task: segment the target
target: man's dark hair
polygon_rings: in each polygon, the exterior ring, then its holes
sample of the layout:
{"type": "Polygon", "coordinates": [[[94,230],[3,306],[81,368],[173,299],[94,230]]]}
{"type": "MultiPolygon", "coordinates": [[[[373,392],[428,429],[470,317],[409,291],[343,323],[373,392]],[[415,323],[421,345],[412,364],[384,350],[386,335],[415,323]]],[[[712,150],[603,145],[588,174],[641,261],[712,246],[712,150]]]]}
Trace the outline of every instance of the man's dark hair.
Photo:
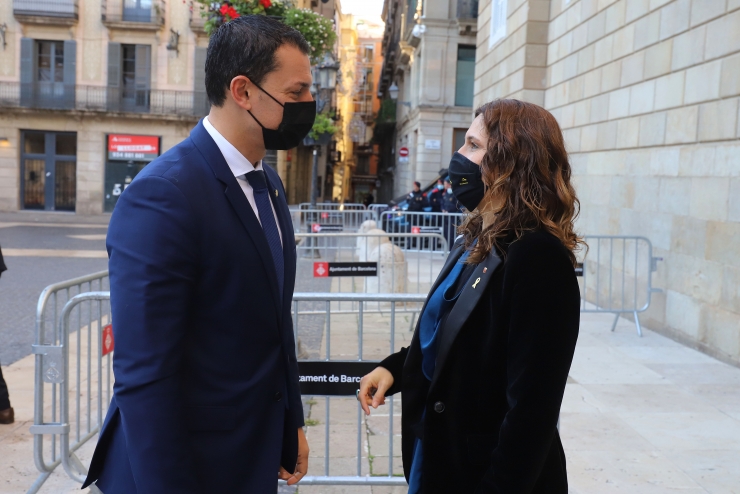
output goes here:
{"type": "Polygon", "coordinates": [[[218,107],[222,107],[226,99],[225,93],[234,77],[244,75],[257,84],[261,84],[266,75],[278,68],[275,53],[283,44],[293,45],[307,55],[310,55],[310,47],[301,33],[277,20],[261,15],[249,15],[239,17],[220,26],[211,36],[208,48],[205,67],[205,83],[207,96],[211,104],[218,107]]]}
{"type": "Polygon", "coordinates": [[[415,185],[419,187],[421,187],[421,183],[417,181],[415,181],[414,184],[415,185]]]}

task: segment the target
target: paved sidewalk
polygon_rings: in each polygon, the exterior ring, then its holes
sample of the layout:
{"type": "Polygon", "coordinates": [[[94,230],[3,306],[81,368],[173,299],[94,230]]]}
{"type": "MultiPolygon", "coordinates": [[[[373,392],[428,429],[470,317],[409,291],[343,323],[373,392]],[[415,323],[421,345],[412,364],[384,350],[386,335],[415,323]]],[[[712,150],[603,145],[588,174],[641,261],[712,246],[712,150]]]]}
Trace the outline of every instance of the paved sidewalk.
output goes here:
{"type": "MultiPolygon", "coordinates": [[[[740,491],[740,370],[727,365],[648,330],[643,338],[637,337],[632,322],[621,319],[614,334],[609,331],[612,319],[610,315],[582,314],[581,331],[562,409],[560,430],[567,458],[571,494],[627,493],[632,494],[695,493],[736,494],[740,491]]],[[[331,399],[330,412],[331,434],[329,443],[331,475],[354,475],[357,468],[357,406],[353,399],[331,399]]],[[[388,411],[387,406],[361,422],[361,471],[363,475],[388,475],[388,411]]],[[[331,358],[336,359],[357,359],[357,316],[332,316],[331,358]]],[[[312,448],[311,469],[314,476],[324,473],[326,400],[319,397],[311,408],[308,436],[312,448]]],[[[381,358],[388,354],[389,316],[366,314],[363,344],[365,358],[381,358]]],[[[298,488],[298,494],[341,493],[366,494],[405,492],[404,488],[303,486],[298,488]]],[[[400,473],[400,399],[395,399],[393,472],[400,473]]],[[[410,338],[408,314],[396,314],[396,349],[409,343],[410,338]]]]}

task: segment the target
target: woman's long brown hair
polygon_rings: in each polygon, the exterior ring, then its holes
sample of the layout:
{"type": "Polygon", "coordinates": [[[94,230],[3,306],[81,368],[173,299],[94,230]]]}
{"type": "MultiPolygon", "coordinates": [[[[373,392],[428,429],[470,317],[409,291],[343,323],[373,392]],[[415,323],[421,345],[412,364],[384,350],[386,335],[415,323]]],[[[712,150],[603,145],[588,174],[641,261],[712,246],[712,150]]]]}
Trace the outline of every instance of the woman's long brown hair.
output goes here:
{"type": "Polygon", "coordinates": [[[512,99],[500,99],[483,105],[476,110],[475,116],[483,115],[483,125],[488,133],[487,151],[481,162],[482,175],[486,188],[484,201],[496,209],[490,212],[477,209],[469,214],[458,230],[464,235],[466,247],[470,247],[477,238],[467,262],[478,263],[493,249],[502,246],[503,238],[519,238],[527,231],[542,229],[557,237],[567,249],[575,267],[576,261],[575,252],[585,245],[582,238],[575,232],[574,221],[579,214],[580,204],[571,182],[571,169],[561,130],[555,118],[548,111],[534,104],[512,99]],[[483,230],[483,213],[494,215],[493,223],[483,230]]]}

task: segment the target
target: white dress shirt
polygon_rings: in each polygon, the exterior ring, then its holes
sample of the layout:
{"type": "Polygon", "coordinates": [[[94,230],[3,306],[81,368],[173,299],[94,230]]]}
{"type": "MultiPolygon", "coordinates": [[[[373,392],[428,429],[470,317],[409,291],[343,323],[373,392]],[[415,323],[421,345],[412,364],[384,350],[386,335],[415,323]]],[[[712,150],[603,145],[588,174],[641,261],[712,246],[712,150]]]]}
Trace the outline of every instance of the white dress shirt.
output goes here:
{"type": "MultiPolygon", "coordinates": [[[[246,179],[244,175],[255,170],[262,170],[262,165],[261,161],[255,166],[250,163],[248,159],[241,154],[236,148],[221,135],[209,121],[208,117],[203,118],[203,124],[206,130],[213,139],[221,152],[226,162],[244,193],[256,217],[261,224],[259,213],[254,197],[253,188],[246,179]]],[[[279,221],[271,199],[270,203],[278,230],[282,245],[282,234],[279,221]]]]}

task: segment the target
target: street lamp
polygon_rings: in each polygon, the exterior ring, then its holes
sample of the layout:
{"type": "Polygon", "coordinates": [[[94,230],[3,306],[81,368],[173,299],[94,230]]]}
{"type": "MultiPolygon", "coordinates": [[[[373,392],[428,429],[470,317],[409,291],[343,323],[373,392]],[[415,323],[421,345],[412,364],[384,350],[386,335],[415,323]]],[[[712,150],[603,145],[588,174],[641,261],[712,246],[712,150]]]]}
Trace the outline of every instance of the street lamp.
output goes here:
{"type": "Polygon", "coordinates": [[[333,90],[336,88],[337,79],[337,75],[339,68],[339,63],[335,61],[331,54],[327,53],[319,67],[319,88],[333,90]]]}
{"type": "MultiPolygon", "coordinates": [[[[339,68],[339,63],[335,60],[329,51],[324,56],[323,60],[311,71],[313,72],[314,84],[310,89],[316,101],[317,111],[321,112],[326,104],[331,101],[331,93],[335,90],[337,81],[337,75],[339,68]]],[[[317,200],[318,172],[318,158],[320,145],[316,142],[313,146],[312,182],[311,180],[311,209],[315,209],[317,200]]]]}
{"type": "Polygon", "coordinates": [[[388,89],[388,93],[391,99],[392,100],[396,101],[401,104],[410,108],[411,107],[411,103],[410,102],[402,101],[397,101],[397,100],[399,93],[399,89],[395,82],[393,82],[391,86],[388,89]]]}

